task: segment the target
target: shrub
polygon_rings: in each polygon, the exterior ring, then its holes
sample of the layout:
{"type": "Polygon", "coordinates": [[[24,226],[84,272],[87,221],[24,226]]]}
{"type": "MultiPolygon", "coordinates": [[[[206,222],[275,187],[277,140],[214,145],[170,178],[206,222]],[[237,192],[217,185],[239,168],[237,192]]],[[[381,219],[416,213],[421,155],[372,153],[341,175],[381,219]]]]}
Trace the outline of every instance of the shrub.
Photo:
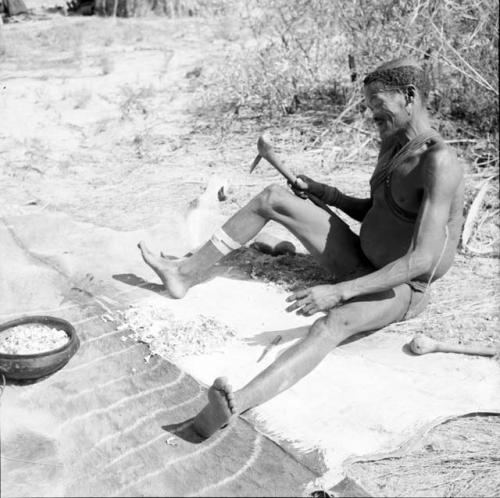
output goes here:
{"type": "Polygon", "coordinates": [[[237,112],[246,107],[277,113],[291,113],[315,96],[327,96],[332,103],[343,104],[360,90],[360,77],[382,62],[409,54],[424,62],[430,76],[431,90],[429,104],[432,110],[445,117],[462,119],[482,132],[498,132],[498,0],[373,0],[249,0],[241,11],[242,26],[249,26],[249,31],[239,46],[230,53],[218,78],[222,100],[237,112]]]}

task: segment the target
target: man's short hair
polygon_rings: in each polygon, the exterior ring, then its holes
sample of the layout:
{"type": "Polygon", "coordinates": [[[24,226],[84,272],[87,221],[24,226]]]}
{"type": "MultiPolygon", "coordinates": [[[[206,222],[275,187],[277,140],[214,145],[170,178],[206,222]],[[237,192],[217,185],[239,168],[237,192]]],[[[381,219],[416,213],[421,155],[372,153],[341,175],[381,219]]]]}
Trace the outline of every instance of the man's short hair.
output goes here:
{"type": "Polygon", "coordinates": [[[364,79],[364,85],[376,82],[380,83],[384,89],[391,90],[402,89],[411,85],[415,86],[419,92],[424,103],[429,93],[429,84],[427,76],[425,72],[417,63],[410,59],[405,58],[403,59],[397,59],[384,64],[368,74],[364,79]]]}

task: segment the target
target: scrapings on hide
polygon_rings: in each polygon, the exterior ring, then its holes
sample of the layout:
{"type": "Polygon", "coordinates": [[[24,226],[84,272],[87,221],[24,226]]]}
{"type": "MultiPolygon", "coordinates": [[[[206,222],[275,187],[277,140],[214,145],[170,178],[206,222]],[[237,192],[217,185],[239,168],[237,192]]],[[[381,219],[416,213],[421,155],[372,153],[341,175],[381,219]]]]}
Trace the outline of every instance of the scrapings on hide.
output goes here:
{"type": "Polygon", "coordinates": [[[305,254],[286,254],[278,256],[273,256],[262,253],[252,248],[242,248],[234,252],[223,260],[222,264],[233,267],[247,274],[250,278],[268,283],[287,291],[294,290],[298,288],[305,287],[333,282],[333,276],[315,262],[311,255],[305,254]]]}
{"type": "MultiPolygon", "coordinates": [[[[173,360],[189,355],[205,354],[221,350],[230,342],[235,341],[236,331],[215,318],[200,314],[188,319],[178,317],[167,307],[154,303],[144,303],[140,305],[135,305],[121,313],[122,324],[117,328],[124,331],[128,329],[129,335],[123,337],[148,344],[150,349],[151,355],[155,354],[173,360]]],[[[149,362],[149,356],[144,359],[149,362]]]]}
{"type": "Polygon", "coordinates": [[[5,331],[0,334],[0,354],[21,355],[36,354],[57,349],[65,345],[68,341],[68,336],[66,331],[38,324],[22,324],[5,331]]]}

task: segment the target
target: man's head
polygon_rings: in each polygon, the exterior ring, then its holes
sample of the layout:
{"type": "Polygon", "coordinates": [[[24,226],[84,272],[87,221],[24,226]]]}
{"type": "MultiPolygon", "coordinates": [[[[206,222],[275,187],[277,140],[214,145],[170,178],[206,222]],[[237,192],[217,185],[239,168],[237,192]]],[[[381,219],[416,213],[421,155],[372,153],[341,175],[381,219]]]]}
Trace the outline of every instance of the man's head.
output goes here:
{"type": "Polygon", "coordinates": [[[427,81],[424,71],[416,62],[408,58],[403,58],[391,61],[380,66],[366,76],[364,82],[365,99],[368,106],[372,111],[374,119],[379,129],[380,137],[385,138],[402,129],[406,129],[411,122],[426,113],[425,105],[428,89],[427,81]]]}

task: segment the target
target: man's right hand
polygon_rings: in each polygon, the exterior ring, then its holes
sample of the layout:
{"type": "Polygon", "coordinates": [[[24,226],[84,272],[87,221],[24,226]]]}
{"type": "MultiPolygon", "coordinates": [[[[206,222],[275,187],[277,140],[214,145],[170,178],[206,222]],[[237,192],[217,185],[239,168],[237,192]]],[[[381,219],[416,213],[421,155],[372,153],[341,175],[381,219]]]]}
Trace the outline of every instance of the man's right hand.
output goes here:
{"type": "Polygon", "coordinates": [[[308,198],[308,193],[315,193],[311,187],[318,183],[313,180],[307,176],[302,174],[297,176],[294,184],[289,183],[289,185],[295,194],[300,197],[305,199],[308,198]]]}

